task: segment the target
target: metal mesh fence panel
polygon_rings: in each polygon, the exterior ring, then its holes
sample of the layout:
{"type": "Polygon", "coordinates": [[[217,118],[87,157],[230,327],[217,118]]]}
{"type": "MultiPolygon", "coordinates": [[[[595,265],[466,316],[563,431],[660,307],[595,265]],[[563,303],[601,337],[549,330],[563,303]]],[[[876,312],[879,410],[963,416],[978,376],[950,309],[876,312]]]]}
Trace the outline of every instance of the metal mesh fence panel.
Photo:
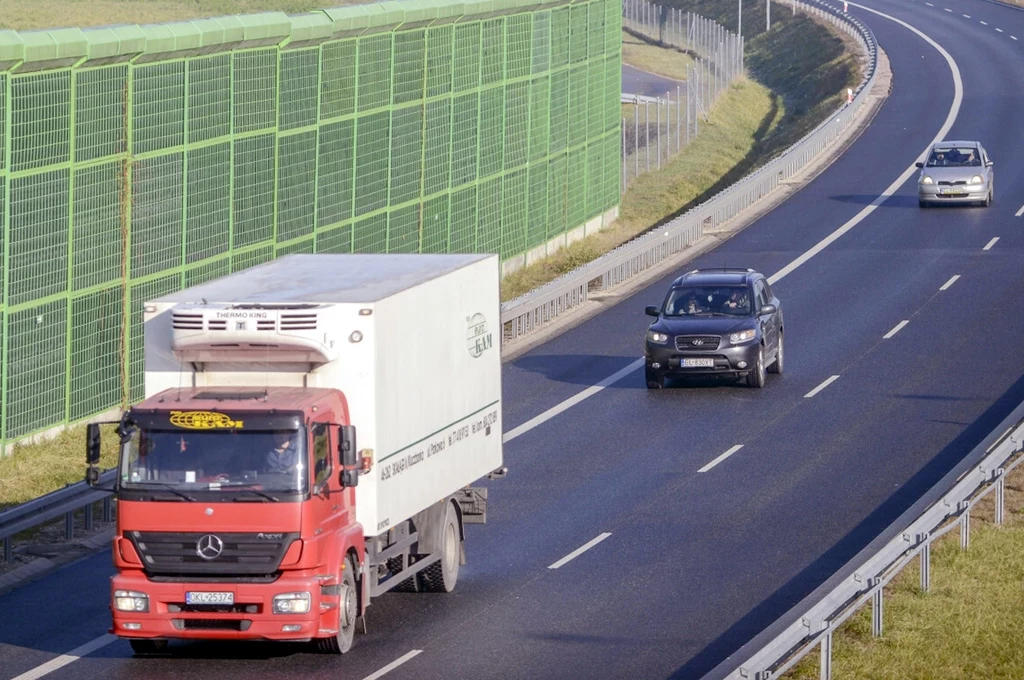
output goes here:
{"type": "Polygon", "coordinates": [[[523,257],[617,204],[619,192],[619,4],[593,0],[555,8],[512,8],[401,28],[401,18],[353,33],[287,35],[288,27],[252,24],[240,32],[210,33],[197,48],[166,35],[130,43],[56,46],[50,61],[8,62],[0,74],[0,278],[4,286],[0,318],[0,440],[5,441],[140,400],[144,396],[142,310],[145,301],[295,252],[496,252],[504,261],[523,257]]]}

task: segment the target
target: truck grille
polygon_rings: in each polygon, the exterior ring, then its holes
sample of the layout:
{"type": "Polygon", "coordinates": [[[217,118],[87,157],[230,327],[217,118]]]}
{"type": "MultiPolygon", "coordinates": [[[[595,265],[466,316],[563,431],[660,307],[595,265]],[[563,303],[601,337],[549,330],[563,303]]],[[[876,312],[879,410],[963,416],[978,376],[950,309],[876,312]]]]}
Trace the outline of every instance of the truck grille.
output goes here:
{"type": "Polygon", "coordinates": [[[708,335],[694,335],[690,336],[676,336],[675,341],[676,350],[714,350],[718,349],[720,342],[720,336],[708,335]]]}
{"type": "Polygon", "coordinates": [[[299,537],[298,533],[283,534],[279,533],[269,534],[270,538],[258,533],[214,533],[129,532],[129,536],[143,561],[145,570],[149,574],[242,575],[269,575],[277,570],[287,548],[299,537]]]}

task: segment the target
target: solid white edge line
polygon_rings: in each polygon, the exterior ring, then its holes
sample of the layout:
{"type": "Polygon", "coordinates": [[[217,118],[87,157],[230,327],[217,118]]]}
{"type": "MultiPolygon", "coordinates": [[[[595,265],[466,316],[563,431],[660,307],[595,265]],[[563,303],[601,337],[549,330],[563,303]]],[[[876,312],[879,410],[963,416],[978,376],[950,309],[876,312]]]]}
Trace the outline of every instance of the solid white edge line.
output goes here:
{"type": "Polygon", "coordinates": [[[909,323],[909,320],[903,320],[899,323],[882,338],[885,339],[889,339],[899,332],[901,329],[909,323]]]}
{"type": "Polygon", "coordinates": [[[1015,213],[1015,217],[1020,217],[1023,213],[1024,215],[1024,205],[1022,205],[1022,207],[1015,213]]]}
{"type": "Polygon", "coordinates": [[[829,385],[840,377],[839,375],[832,375],[816,387],[806,394],[805,393],[804,398],[811,398],[824,389],[829,385]]]}
{"type": "Polygon", "coordinates": [[[611,375],[592,386],[585,389],[571,397],[507,432],[502,436],[504,444],[529,431],[618,381],[644,365],[645,359],[641,358],[634,361],[624,368],[611,375]]]}
{"type": "Polygon", "coordinates": [[[606,532],[599,535],[590,541],[559,560],[548,567],[550,569],[557,569],[598,544],[610,536],[611,534],[606,532]]]}
{"type": "Polygon", "coordinates": [[[993,237],[983,248],[983,250],[987,251],[989,250],[999,241],[999,237],[993,237]]]}
{"type": "Polygon", "coordinates": [[[402,665],[422,652],[423,650],[414,649],[379,670],[368,676],[363,680],[376,680],[391,671],[402,665]]]}
{"type": "Polygon", "coordinates": [[[35,680],[66,666],[95,651],[110,644],[118,639],[116,635],[106,634],[53,659],[12,679],[13,680],[35,680]]]}
{"type": "Polygon", "coordinates": [[[709,471],[721,462],[745,446],[741,444],[737,444],[732,447],[722,454],[698,470],[701,473],[709,471]]]}
{"type": "MultiPolygon", "coordinates": [[[[769,278],[769,284],[775,283],[809,260],[847,232],[868,216],[890,197],[918,170],[913,164],[905,170],[884,192],[844,224],[769,278]]],[[[943,140],[957,118],[963,97],[963,83],[959,69],[954,59],[943,47],[918,29],[901,20],[855,2],[848,2],[851,6],[859,8],[890,20],[906,28],[920,37],[938,51],[946,61],[951,71],[954,83],[954,98],[945,121],[931,142],[929,142],[922,154],[935,143],[943,140]]]]}
{"type": "Polygon", "coordinates": [[[957,274],[952,276],[949,280],[940,287],[939,291],[944,291],[948,289],[961,277],[957,274]]]}

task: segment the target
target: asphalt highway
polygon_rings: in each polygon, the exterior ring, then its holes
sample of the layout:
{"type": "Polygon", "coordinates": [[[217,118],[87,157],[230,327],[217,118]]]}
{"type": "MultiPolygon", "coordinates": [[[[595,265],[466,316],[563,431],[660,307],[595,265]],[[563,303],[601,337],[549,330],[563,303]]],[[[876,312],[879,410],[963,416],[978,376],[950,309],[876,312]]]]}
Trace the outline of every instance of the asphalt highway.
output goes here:
{"type": "MultiPolygon", "coordinates": [[[[508,478],[491,484],[489,524],[467,527],[467,558],[456,591],[447,595],[392,593],[374,602],[352,652],[340,658],[319,656],[297,646],[261,644],[175,644],[170,658],[133,658],[127,642],[113,641],[50,672],[46,678],[355,678],[699,678],[709,672],[843,566],[971,451],[1024,397],[1022,222],[1024,167],[1018,111],[1024,110],[1024,45],[1024,13],[982,0],[961,0],[956,4],[867,0],[862,4],[910,23],[949,51],[963,82],[963,97],[947,138],[980,139],[995,160],[995,201],[990,208],[918,209],[914,176],[839,239],[772,283],[785,311],[786,367],[760,391],[730,383],[704,382],[648,392],[638,370],[507,441],[508,478]]],[[[701,266],[747,266],[775,275],[865,208],[918,159],[946,121],[954,102],[953,74],[938,51],[909,29],[852,4],[849,9],[869,25],[892,62],[893,92],[860,140],[815,180],[773,211],[685,269],[701,266]]],[[[661,301],[669,276],[504,366],[505,431],[510,432],[641,357],[646,305],[661,301]]],[[[107,632],[110,555],[100,553],[0,598],[0,677],[30,680],[61,656],[107,632]]]]}

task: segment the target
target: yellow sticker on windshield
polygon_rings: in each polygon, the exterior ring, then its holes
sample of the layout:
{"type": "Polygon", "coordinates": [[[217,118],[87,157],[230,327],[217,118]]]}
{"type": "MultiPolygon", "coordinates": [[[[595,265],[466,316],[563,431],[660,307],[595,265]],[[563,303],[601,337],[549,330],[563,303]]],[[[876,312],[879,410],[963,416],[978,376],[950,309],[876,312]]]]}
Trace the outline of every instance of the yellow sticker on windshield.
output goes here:
{"type": "Polygon", "coordinates": [[[183,428],[201,430],[228,428],[243,428],[243,422],[239,420],[233,420],[225,414],[216,412],[204,411],[170,411],[170,424],[183,428]]]}

